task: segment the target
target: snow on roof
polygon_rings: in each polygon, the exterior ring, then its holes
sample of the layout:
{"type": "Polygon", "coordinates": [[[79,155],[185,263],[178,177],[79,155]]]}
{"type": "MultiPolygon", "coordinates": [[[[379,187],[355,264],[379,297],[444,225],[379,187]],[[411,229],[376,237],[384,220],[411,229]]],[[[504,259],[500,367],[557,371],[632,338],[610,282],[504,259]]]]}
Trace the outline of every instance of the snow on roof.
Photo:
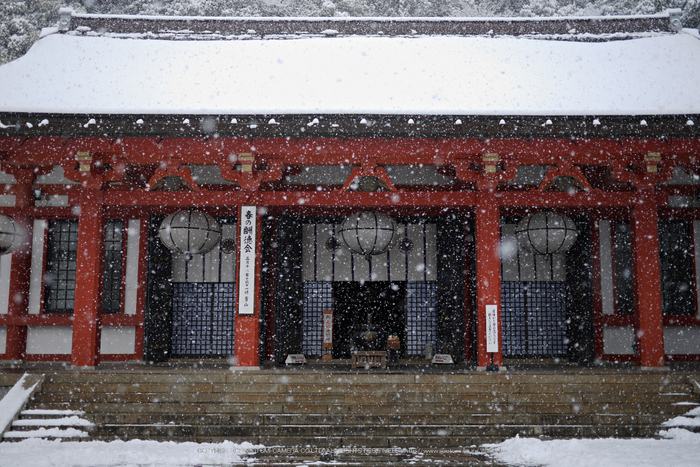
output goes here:
{"type": "Polygon", "coordinates": [[[656,33],[639,39],[596,42],[546,40],[528,37],[440,36],[389,37],[367,36],[231,40],[170,40],[103,37],[98,35],[51,34],[39,40],[24,57],[0,67],[0,112],[119,114],[334,114],[517,115],[605,115],[700,114],[700,40],[696,31],[686,30],[679,33],[656,33]]]}

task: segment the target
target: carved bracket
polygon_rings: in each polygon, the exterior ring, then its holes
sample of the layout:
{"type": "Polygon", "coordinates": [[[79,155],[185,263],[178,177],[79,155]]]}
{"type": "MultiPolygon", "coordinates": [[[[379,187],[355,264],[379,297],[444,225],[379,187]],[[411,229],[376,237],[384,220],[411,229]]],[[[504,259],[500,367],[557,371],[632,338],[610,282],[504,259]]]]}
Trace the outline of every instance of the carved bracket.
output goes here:
{"type": "Polygon", "coordinates": [[[375,159],[365,159],[360,167],[355,167],[346,181],[340,191],[348,191],[352,189],[354,184],[358,181],[358,186],[362,186],[362,180],[366,177],[372,179],[372,187],[365,191],[375,191],[379,190],[395,192],[398,191],[393,182],[388,175],[384,167],[378,166],[375,159]]]}
{"type": "Polygon", "coordinates": [[[228,181],[235,182],[245,191],[250,192],[258,190],[262,182],[269,182],[279,180],[282,175],[282,170],[284,167],[284,161],[280,159],[272,159],[266,160],[267,170],[259,170],[255,164],[256,158],[254,154],[247,153],[245,154],[239,154],[237,158],[240,164],[240,170],[236,170],[229,160],[220,160],[217,164],[220,169],[222,178],[228,181]]]}
{"type": "Polygon", "coordinates": [[[176,191],[185,190],[200,191],[200,189],[192,177],[189,169],[181,164],[181,161],[177,159],[172,159],[163,161],[149,181],[147,185],[149,191],[157,191],[161,190],[168,191],[176,191]]]}
{"type": "Polygon", "coordinates": [[[479,191],[494,191],[500,183],[505,183],[514,180],[520,163],[515,161],[501,161],[499,155],[494,153],[483,154],[481,167],[475,167],[468,159],[456,159],[454,166],[457,178],[462,181],[475,183],[479,191]]]}

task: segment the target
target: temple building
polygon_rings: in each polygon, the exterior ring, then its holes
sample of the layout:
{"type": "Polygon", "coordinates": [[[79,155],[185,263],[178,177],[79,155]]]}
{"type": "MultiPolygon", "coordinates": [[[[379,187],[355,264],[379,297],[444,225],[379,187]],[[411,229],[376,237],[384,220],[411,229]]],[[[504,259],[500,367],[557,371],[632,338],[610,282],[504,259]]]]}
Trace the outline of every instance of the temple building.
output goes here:
{"type": "Polygon", "coordinates": [[[0,271],[0,360],[68,362],[75,367],[94,367],[101,362],[223,358],[243,368],[285,363],[290,355],[303,355],[309,364],[327,358],[345,362],[357,351],[385,352],[390,341],[400,362],[429,362],[438,354],[457,364],[482,368],[526,360],[579,364],[628,363],[650,368],[700,359],[700,97],[700,34],[681,25],[678,10],[651,16],[524,19],[404,18],[237,18],[79,15],[62,9],[59,27],[47,31],[25,56],[0,67],[0,271]]]}

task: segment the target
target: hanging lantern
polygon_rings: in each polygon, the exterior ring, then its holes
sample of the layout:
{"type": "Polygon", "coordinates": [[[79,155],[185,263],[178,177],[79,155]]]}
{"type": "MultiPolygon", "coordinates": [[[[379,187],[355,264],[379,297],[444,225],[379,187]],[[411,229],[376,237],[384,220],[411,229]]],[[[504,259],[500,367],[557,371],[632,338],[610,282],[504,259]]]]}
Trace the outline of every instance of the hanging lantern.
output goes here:
{"type": "Polygon", "coordinates": [[[537,254],[548,254],[561,253],[565,252],[572,247],[577,238],[577,229],[575,224],[572,219],[567,216],[555,212],[545,211],[541,211],[529,215],[521,220],[516,227],[516,235],[518,242],[522,247],[532,251],[537,254]]]}
{"type": "Polygon", "coordinates": [[[0,255],[8,254],[18,249],[22,244],[24,240],[24,231],[20,224],[16,222],[11,218],[6,216],[0,216],[0,255]]]}
{"type": "Polygon", "coordinates": [[[396,221],[391,217],[385,214],[369,210],[351,214],[341,225],[338,235],[342,242],[353,252],[365,256],[368,260],[373,255],[383,254],[396,244],[398,237],[396,221]]]}
{"type": "Polygon", "coordinates": [[[162,222],[159,228],[159,236],[166,247],[176,253],[183,253],[189,256],[196,254],[204,254],[209,252],[219,243],[221,236],[221,228],[218,222],[210,215],[194,209],[190,209],[177,212],[166,217],[162,222]]]}

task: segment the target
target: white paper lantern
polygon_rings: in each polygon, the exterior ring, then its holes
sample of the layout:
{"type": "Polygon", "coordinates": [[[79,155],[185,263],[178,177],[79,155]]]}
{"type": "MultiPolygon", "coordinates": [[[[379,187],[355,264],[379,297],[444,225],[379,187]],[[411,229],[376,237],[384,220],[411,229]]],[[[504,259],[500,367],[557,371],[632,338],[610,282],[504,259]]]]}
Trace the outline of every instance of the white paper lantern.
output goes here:
{"type": "Polygon", "coordinates": [[[342,224],[338,234],[343,243],[353,252],[364,256],[369,259],[373,255],[378,255],[384,253],[397,243],[398,236],[396,221],[388,215],[369,210],[351,214],[342,224]]]}
{"type": "Polygon", "coordinates": [[[219,243],[221,236],[221,228],[218,222],[210,215],[194,209],[190,209],[177,212],[166,217],[159,227],[159,236],[167,248],[176,253],[183,253],[187,255],[202,254],[208,253],[219,243]]]}
{"type": "Polygon", "coordinates": [[[561,253],[565,252],[571,248],[577,239],[577,229],[575,224],[572,219],[567,216],[555,212],[547,211],[542,211],[528,215],[518,223],[516,229],[516,235],[518,242],[522,247],[532,251],[537,254],[548,254],[561,253]]]}
{"type": "Polygon", "coordinates": [[[24,240],[24,231],[20,224],[14,221],[13,219],[6,216],[0,216],[0,255],[9,254],[18,249],[22,244],[24,240]]]}

